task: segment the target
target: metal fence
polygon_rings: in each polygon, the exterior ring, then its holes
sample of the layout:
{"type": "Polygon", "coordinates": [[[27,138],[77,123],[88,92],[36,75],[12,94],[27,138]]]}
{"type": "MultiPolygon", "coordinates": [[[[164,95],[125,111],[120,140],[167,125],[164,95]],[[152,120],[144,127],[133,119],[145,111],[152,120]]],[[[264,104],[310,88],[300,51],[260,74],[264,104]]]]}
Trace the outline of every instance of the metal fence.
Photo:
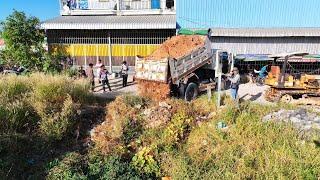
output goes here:
{"type": "Polygon", "coordinates": [[[119,66],[123,61],[127,61],[129,65],[134,65],[135,60],[135,56],[139,55],[146,56],[150,54],[163,42],[175,34],[175,30],[110,30],[48,30],[47,33],[49,48],[50,52],[61,52],[61,54],[66,54],[75,59],[75,65],[88,65],[88,63],[94,63],[100,59],[107,65],[109,65],[111,60],[112,65],[119,66]]]}
{"type": "Polygon", "coordinates": [[[137,31],[133,30],[134,31],[126,30],[115,30],[111,31],[103,30],[47,30],[48,43],[51,44],[109,44],[109,35],[111,40],[111,44],[161,44],[167,39],[175,34],[175,30],[141,30],[137,31]]]}

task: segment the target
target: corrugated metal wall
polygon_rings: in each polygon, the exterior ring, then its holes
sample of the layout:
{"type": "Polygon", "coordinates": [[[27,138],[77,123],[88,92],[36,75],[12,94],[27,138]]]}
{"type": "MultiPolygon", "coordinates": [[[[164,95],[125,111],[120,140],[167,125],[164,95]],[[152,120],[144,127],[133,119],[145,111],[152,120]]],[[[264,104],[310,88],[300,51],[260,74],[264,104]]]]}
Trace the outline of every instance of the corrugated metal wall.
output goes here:
{"type": "Polygon", "coordinates": [[[320,0],[177,0],[177,17],[178,25],[185,28],[198,28],[221,27],[320,27],[320,12],[319,14],[320,6],[320,0]]]}
{"type": "Polygon", "coordinates": [[[221,49],[226,50],[233,53],[240,54],[273,54],[287,52],[300,51],[307,52],[311,54],[320,54],[320,37],[280,37],[270,38],[272,37],[264,38],[259,38],[249,37],[251,38],[243,37],[212,37],[212,48],[217,49],[221,49]]]}

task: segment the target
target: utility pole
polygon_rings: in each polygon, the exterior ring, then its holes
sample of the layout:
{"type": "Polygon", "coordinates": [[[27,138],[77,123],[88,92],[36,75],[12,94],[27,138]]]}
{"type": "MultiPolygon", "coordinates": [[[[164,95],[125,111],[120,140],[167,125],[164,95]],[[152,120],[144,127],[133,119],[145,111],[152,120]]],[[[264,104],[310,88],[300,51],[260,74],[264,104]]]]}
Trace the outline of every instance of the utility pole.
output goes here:
{"type": "Polygon", "coordinates": [[[122,2],[120,0],[116,0],[117,4],[117,15],[120,15],[120,10],[121,10],[120,6],[121,6],[120,2],[122,2]]]}
{"type": "Polygon", "coordinates": [[[108,36],[108,44],[109,58],[109,72],[112,73],[113,72],[112,69],[112,51],[111,47],[112,49],[111,42],[111,33],[109,33],[108,36]]]}
{"type": "Polygon", "coordinates": [[[217,81],[218,85],[217,100],[217,108],[220,108],[221,104],[221,91],[222,75],[222,70],[220,57],[220,53],[218,50],[216,53],[216,63],[217,63],[216,67],[217,67],[216,69],[218,77],[218,83],[217,81]]]}

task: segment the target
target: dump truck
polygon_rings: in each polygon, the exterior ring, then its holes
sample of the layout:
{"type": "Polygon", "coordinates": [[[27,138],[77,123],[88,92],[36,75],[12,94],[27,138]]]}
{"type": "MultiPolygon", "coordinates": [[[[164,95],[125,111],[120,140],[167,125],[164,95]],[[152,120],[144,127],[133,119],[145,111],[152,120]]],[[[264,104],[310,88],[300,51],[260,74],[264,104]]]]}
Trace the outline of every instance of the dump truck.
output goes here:
{"type": "Polygon", "coordinates": [[[140,94],[156,99],[164,99],[170,96],[179,97],[189,101],[195,99],[201,92],[213,89],[215,88],[217,80],[219,68],[228,72],[233,63],[231,56],[228,52],[220,50],[212,50],[210,40],[208,36],[192,35],[179,35],[173,37],[165,42],[153,53],[147,57],[137,57],[135,67],[136,73],[135,77],[138,82],[138,86],[140,94]]]}
{"type": "Polygon", "coordinates": [[[309,104],[320,105],[320,75],[315,75],[317,74],[310,75],[306,73],[290,74],[286,73],[286,70],[289,64],[289,58],[296,56],[304,56],[309,53],[295,52],[297,53],[287,53],[276,55],[269,56],[273,58],[275,62],[277,59],[284,58],[281,70],[279,66],[271,66],[271,70],[268,75],[265,81],[266,86],[267,85],[271,87],[266,91],[265,96],[266,100],[273,102],[277,102],[290,103],[295,102],[299,104],[309,104]]]}

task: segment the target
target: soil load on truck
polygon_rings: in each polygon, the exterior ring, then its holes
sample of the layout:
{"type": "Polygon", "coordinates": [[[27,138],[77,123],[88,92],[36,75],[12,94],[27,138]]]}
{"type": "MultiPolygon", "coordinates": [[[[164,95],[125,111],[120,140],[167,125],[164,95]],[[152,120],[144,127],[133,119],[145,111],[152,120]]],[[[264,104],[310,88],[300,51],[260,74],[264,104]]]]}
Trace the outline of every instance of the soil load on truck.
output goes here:
{"type": "Polygon", "coordinates": [[[171,38],[166,41],[157,49],[153,53],[148,56],[144,58],[136,58],[136,77],[138,85],[139,94],[143,96],[149,97],[156,100],[162,100],[168,98],[170,95],[170,80],[171,78],[169,64],[169,60],[176,59],[174,60],[178,61],[189,55],[194,51],[200,48],[205,46],[206,41],[207,37],[198,35],[179,35],[171,38]]]}
{"type": "Polygon", "coordinates": [[[144,59],[149,60],[156,60],[169,58],[173,58],[178,59],[188,54],[195,49],[199,48],[203,46],[204,46],[205,39],[204,36],[196,35],[189,36],[185,35],[181,35],[179,36],[175,36],[170,39],[166,41],[156,50],[150,55],[144,59]]]}

